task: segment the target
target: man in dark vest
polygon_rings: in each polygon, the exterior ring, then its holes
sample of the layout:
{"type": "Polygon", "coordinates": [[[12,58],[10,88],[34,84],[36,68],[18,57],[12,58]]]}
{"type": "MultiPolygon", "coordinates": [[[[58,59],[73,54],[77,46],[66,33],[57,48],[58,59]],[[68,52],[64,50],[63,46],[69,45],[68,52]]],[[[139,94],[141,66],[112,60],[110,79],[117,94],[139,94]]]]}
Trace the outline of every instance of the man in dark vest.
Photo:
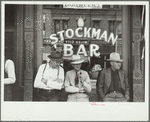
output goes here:
{"type": "Polygon", "coordinates": [[[99,77],[98,78],[98,85],[97,89],[99,96],[100,94],[101,101],[108,102],[127,102],[129,99],[129,90],[128,79],[126,74],[125,71],[124,71],[120,69],[121,65],[122,64],[120,63],[124,61],[120,59],[120,55],[118,53],[114,52],[110,54],[110,59],[107,60],[110,61],[111,67],[111,68],[106,69],[102,71],[101,72],[99,77]]]}

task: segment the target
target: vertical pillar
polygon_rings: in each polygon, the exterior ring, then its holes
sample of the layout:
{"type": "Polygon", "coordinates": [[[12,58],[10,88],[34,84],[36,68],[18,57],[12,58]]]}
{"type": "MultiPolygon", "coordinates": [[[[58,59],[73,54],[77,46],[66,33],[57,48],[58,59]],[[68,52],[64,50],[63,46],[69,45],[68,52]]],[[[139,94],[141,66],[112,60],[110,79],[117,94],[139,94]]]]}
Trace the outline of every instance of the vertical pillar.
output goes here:
{"type": "Polygon", "coordinates": [[[129,51],[130,35],[130,20],[129,22],[130,19],[129,14],[130,10],[129,12],[129,6],[125,6],[127,5],[123,6],[123,8],[122,13],[123,11],[122,16],[123,28],[122,32],[123,30],[122,41],[122,51],[123,55],[122,53],[123,57],[123,70],[127,71],[128,72],[129,57],[128,59],[129,55],[130,52],[129,51]]]}
{"type": "Polygon", "coordinates": [[[140,50],[141,34],[141,16],[142,12],[140,11],[142,11],[141,6],[135,5],[137,6],[132,6],[132,21],[133,29],[132,27],[133,34],[132,32],[133,39],[133,43],[132,47],[133,53],[133,101],[136,102],[143,102],[144,100],[144,91],[143,93],[144,86],[144,82],[142,77],[141,60],[140,50]]]}
{"type": "Polygon", "coordinates": [[[36,53],[37,65],[37,69],[42,63],[42,58],[43,60],[42,56],[42,52],[43,40],[43,6],[41,5],[37,5],[37,26],[36,31],[37,29],[37,34],[36,49],[36,53]]]}
{"type": "Polygon", "coordinates": [[[131,27],[132,29],[131,25],[132,27],[131,20],[131,16],[130,12],[131,12],[130,8],[132,7],[128,6],[123,6],[122,14],[123,28],[122,41],[122,45],[123,61],[123,70],[125,70],[127,72],[128,76],[129,85],[130,89],[130,101],[133,101],[133,77],[132,62],[132,39],[131,32],[132,34],[131,27]]]}
{"type": "Polygon", "coordinates": [[[34,6],[32,5],[25,5],[25,9],[24,9],[25,14],[24,19],[24,33],[25,49],[25,64],[24,68],[25,66],[24,79],[24,101],[32,101],[33,97],[33,66],[34,48],[33,49],[34,45],[34,6]]]}
{"type": "Polygon", "coordinates": [[[17,52],[16,63],[17,65],[15,66],[16,74],[16,81],[19,81],[15,83],[14,90],[14,94],[13,99],[16,100],[23,100],[23,79],[24,81],[23,77],[24,73],[23,65],[24,61],[23,62],[24,56],[24,47],[23,49],[24,45],[23,32],[23,15],[24,17],[23,9],[23,5],[17,5],[17,47],[16,45],[17,52]]]}

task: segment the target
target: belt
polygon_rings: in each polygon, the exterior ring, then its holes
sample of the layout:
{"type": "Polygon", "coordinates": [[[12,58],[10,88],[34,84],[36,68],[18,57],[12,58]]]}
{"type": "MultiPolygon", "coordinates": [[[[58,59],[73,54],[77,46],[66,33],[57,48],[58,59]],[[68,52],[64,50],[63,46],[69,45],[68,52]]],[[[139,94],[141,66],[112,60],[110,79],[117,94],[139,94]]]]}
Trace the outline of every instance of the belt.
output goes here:
{"type": "Polygon", "coordinates": [[[107,94],[113,93],[116,94],[122,93],[119,91],[112,91],[107,94]]]}
{"type": "Polygon", "coordinates": [[[39,89],[39,91],[44,92],[50,92],[59,91],[61,90],[51,89],[39,89]]]}
{"type": "Polygon", "coordinates": [[[75,94],[79,93],[80,95],[80,93],[85,94],[87,93],[85,92],[75,92],[71,93],[68,94],[75,94]]]}

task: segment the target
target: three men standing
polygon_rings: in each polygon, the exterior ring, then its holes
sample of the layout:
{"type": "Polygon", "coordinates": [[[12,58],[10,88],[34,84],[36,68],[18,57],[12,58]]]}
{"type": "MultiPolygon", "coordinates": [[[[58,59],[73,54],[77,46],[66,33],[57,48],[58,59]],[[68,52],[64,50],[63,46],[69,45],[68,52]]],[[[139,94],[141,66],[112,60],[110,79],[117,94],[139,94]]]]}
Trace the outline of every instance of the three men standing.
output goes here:
{"type": "MultiPolygon", "coordinates": [[[[89,102],[89,98],[88,94],[91,90],[91,86],[89,74],[85,71],[81,69],[82,63],[85,61],[81,59],[80,55],[73,55],[72,57],[71,64],[73,68],[73,69],[67,72],[65,77],[65,81],[63,81],[64,79],[64,70],[59,66],[61,59],[62,61],[62,56],[57,52],[53,53],[52,51],[52,54],[48,57],[51,59],[50,63],[41,65],[37,73],[34,84],[34,87],[39,88],[40,88],[39,96],[39,100],[42,101],[58,101],[60,100],[59,96],[60,90],[64,84],[65,88],[65,91],[69,93],[67,101],[70,102],[89,102]]],[[[111,68],[106,69],[102,70],[100,74],[97,79],[97,90],[99,95],[101,99],[101,101],[108,102],[127,102],[129,99],[129,88],[128,79],[126,74],[125,71],[124,71],[120,69],[122,60],[121,61],[120,56],[118,53],[114,52],[110,54],[110,59],[107,60],[110,61],[111,67],[111,68]]]]}
{"type": "Polygon", "coordinates": [[[121,61],[122,62],[124,61],[120,59],[120,55],[118,53],[114,52],[110,54],[110,59],[107,60],[110,61],[111,67],[111,68],[106,69],[102,71],[98,78],[98,90],[97,90],[100,96],[101,100],[101,101],[108,102],[127,102],[129,99],[129,90],[128,79],[126,74],[125,71],[124,71],[120,69],[121,65],[121,61]]]}

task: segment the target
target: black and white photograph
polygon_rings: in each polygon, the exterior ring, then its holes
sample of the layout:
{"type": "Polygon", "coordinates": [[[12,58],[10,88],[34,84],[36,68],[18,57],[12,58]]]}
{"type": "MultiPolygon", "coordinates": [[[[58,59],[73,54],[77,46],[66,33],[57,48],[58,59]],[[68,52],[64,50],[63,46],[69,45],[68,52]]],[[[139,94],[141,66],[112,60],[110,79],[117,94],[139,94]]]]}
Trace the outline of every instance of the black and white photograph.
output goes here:
{"type": "Polygon", "coordinates": [[[54,1],[1,1],[1,121],[62,121],[66,120],[77,121],[143,121],[148,121],[149,83],[149,1],[94,1],[54,1]]]}

